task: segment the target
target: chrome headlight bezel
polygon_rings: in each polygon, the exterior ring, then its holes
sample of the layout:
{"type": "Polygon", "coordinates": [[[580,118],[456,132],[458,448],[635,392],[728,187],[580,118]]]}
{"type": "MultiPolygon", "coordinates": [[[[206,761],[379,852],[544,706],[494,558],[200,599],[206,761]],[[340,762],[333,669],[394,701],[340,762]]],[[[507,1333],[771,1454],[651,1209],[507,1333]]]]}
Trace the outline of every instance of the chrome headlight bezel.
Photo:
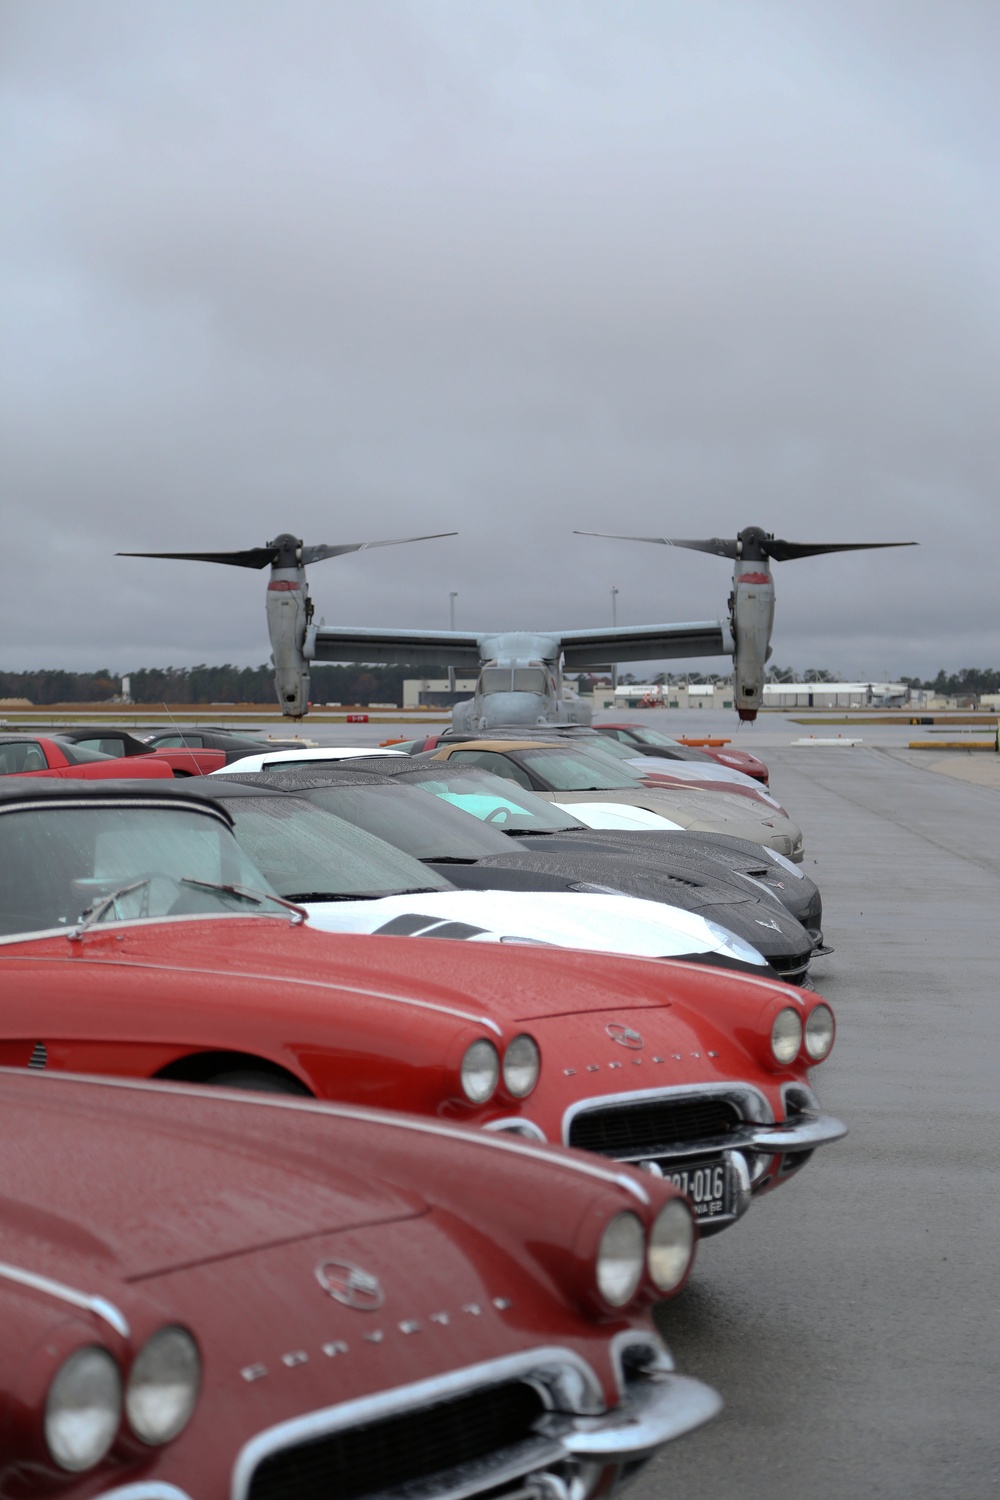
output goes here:
{"type": "Polygon", "coordinates": [[[43,1417],[43,1432],[46,1448],[53,1463],[64,1473],[83,1473],[99,1464],[111,1448],[120,1429],[122,1416],[122,1382],[119,1367],[107,1349],[100,1345],[90,1344],[78,1347],[62,1361],[48,1388],[43,1417]]]}
{"type": "Polygon", "coordinates": [[[495,1092],[501,1075],[501,1063],[498,1051],[490,1040],[481,1037],[471,1043],[466,1049],[459,1068],[459,1074],[462,1091],[468,1102],[477,1105],[486,1104],[495,1092]]]}
{"type": "Polygon", "coordinates": [[[541,1059],[539,1046],[529,1034],[521,1033],[513,1039],[504,1052],[502,1071],[505,1090],[514,1098],[521,1099],[528,1097],[536,1087],[540,1073],[541,1059]]]}
{"type": "Polygon", "coordinates": [[[134,1361],[125,1387],[124,1406],[129,1427],[140,1441],[151,1447],[161,1446],[178,1436],[188,1424],[197,1404],[202,1372],[200,1352],[192,1335],[180,1325],[167,1324],[148,1338],[134,1361]]]}

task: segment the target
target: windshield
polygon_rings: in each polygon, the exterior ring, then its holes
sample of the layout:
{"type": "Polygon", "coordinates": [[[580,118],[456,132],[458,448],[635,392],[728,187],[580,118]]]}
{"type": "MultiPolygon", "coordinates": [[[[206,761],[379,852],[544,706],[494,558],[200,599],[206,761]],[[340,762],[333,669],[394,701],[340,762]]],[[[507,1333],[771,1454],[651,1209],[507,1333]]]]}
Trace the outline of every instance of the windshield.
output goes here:
{"type": "Polygon", "coordinates": [[[505,833],[552,833],[579,829],[584,826],[568,814],[508,780],[484,771],[451,772],[445,762],[433,762],[434,770],[407,777],[409,782],[481,820],[489,822],[505,833]]]}
{"type": "Polygon", "coordinates": [[[133,890],[116,898],[97,918],[101,923],[138,918],[251,910],[245,901],[226,893],[185,886],[185,879],[236,885],[271,895],[266,879],[240,848],[229,829],[218,817],[181,808],[99,804],[83,807],[55,804],[43,807],[21,808],[0,814],[0,934],[7,935],[75,925],[85,911],[124,886],[139,882],[133,890]]]}
{"type": "Polygon", "coordinates": [[[511,845],[502,832],[476,821],[415,786],[385,785],[328,785],[303,790],[301,794],[311,802],[392,845],[418,860],[449,860],[470,861],[496,854],[511,853],[511,845]]]}
{"type": "Polygon", "coordinates": [[[423,866],[409,854],[303,797],[265,796],[258,798],[233,798],[227,802],[239,844],[266,876],[274,890],[287,899],[302,901],[396,894],[416,890],[452,890],[451,883],[423,866]]]}
{"type": "Polygon", "coordinates": [[[641,781],[641,777],[633,771],[620,770],[606,758],[567,748],[544,747],[537,749],[524,749],[517,752],[517,759],[555,791],[575,791],[629,789],[634,790],[641,781]]]}

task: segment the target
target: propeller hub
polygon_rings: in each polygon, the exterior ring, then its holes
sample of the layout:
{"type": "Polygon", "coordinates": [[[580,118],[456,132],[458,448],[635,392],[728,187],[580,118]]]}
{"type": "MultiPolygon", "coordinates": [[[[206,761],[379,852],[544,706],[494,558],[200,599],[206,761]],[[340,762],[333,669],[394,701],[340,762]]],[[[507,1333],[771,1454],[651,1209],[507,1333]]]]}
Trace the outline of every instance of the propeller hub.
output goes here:
{"type": "Polygon", "coordinates": [[[738,534],[738,556],[745,561],[762,561],[769,556],[768,542],[773,539],[772,535],[767,533],[761,527],[746,527],[738,534]]]}
{"type": "Polygon", "coordinates": [[[281,533],[266,545],[274,551],[272,566],[283,568],[295,568],[301,566],[302,560],[302,540],[289,533],[281,533]]]}

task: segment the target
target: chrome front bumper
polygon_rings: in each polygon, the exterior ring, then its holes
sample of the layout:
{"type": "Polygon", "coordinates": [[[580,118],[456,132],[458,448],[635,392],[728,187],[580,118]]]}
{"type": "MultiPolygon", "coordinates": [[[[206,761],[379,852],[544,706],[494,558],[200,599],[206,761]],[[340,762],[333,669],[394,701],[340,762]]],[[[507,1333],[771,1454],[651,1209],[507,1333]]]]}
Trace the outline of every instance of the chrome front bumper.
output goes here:
{"type": "Polygon", "coordinates": [[[574,1417],[572,1429],[560,1438],[568,1455],[576,1459],[599,1463],[630,1463],[651,1456],[658,1448],[708,1421],[721,1410],[722,1400],[712,1388],[695,1379],[671,1373],[651,1375],[630,1385],[620,1407],[601,1417],[574,1417]]]}

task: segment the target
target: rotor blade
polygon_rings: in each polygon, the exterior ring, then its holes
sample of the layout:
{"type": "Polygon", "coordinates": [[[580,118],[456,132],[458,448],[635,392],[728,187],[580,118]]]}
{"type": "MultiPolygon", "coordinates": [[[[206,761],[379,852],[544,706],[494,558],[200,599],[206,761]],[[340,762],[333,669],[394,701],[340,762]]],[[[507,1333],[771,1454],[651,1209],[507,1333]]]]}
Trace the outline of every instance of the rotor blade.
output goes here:
{"type": "Polygon", "coordinates": [[[574,534],[661,544],[697,550],[733,559],[738,556],[737,541],[718,538],[699,540],[668,539],[663,537],[645,537],[577,531],[574,534]]]}
{"type": "Polygon", "coordinates": [[[329,558],[372,548],[451,536],[459,533],[452,532],[353,544],[307,546],[302,548],[302,559],[304,565],[329,558]]]}
{"type": "Polygon", "coordinates": [[[261,569],[271,564],[278,555],[274,547],[259,547],[233,552],[163,552],[141,553],[123,552],[115,554],[120,556],[170,559],[177,560],[197,560],[246,568],[261,569]]]}
{"type": "Polygon", "coordinates": [[[801,544],[778,539],[770,539],[763,544],[766,554],[775,561],[793,560],[804,557],[851,550],[865,550],[918,545],[916,542],[897,542],[854,544],[801,544]]]}

